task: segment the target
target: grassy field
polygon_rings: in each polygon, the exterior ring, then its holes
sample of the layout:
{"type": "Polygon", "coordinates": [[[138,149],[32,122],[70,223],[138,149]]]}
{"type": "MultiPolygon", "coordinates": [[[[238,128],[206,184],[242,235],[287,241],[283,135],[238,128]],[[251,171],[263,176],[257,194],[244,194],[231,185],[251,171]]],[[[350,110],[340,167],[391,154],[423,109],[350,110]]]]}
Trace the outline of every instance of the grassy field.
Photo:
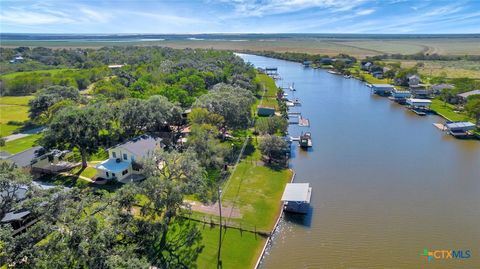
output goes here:
{"type": "Polygon", "coordinates": [[[37,141],[41,136],[41,134],[35,134],[25,137],[21,138],[11,141],[6,142],[6,146],[0,147],[0,151],[5,151],[11,154],[14,154],[25,150],[37,145],[37,141]]]}
{"type": "Polygon", "coordinates": [[[409,68],[414,66],[418,63],[421,63],[425,66],[418,68],[419,73],[424,76],[436,77],[457,78],[467,77],[476,79],[480,79],[480,62],[462,60],[458,61],[430,61],[397,60],[393,61],[384,61],[387,63],[395,62],[400,63],[403,68],[409,68]]]}
{"type": "Polygon", "coordinates": [[[448,38],[416,38],[412,37],[408,38],[389,37],[381,38],[372,38],[364,37],[352,38],[309,36],[284,37],[280,36],[275,37],[247,36],[238,40],[199,40],[173,39],[161,41],[149,42],[137,41],[139,42],[101,42],[97,41],[93,42],[83,41],[62,42],[56,41],[16,41],[6,40],[2,42],[2,46],[6,47],[29,46],[38,46],[60,48],[70,48],[74,47],[93,48],[97,48],[105,46],[121,46],[136,45],[143,46],[148,45],[165,46],[175,48],[194,48],[236,50],[247,50],[262,51],[267,50],[281,52],[301,52],[315,54],[322,54],[335,55],[341,53],[345,53],[363,58],[369,56],[390,53],[412,54],[422,52],[432,54],[434,53],[446,55],[480,55],[479,39],[474,37],[448,38]]]}
{"type": "Polygon", "coordinates": [[[446,106],[443,101],[438,99],[434,99],[433,101],[432,99],[431,109],[437,113],[438,114],[446,118],[451,121],[469,121],[475,124],[475,120],[473,118],[462,112],[455,112],[455,106],[447,103],[446,106]]]}
{"type": "Polygon", "coordinates": [[[16,72],[5,74],[0,76],[1,79],[10,79],[14,78],[18,75],[25,75],[32,74],[43,75],[47,75],[51,76],[66,72],[78,70],[79,69],[51,69],[47,70],[41,70],[22,72],[16,72]]]}
{"type": "MultiPolygon", "coordinates": [[[[236,269],[253,268],[266,240],[266,238],[247,232],[234,229],[227,229],[222,233],[223,240],[222,245],[221,256],[223,268],[236,269]]],[[[199,225],[203,237],[202,241],[204,248],[197,261],[198,268],[207,269],[216,269],[218,248],[219,231],[219,227],[212,228],[208,225],[199,225]]]]}
{"type": "Polygon", "coordinates": [[[6,124],[10,121],[24,122],[24,121],[28,120],[28,101],[34,97],[32,96],[20,96],[16,97],[0,97],[0,136],[6,136],[11,134],[22,127],[21,125],[12,125],[6,124]]]}

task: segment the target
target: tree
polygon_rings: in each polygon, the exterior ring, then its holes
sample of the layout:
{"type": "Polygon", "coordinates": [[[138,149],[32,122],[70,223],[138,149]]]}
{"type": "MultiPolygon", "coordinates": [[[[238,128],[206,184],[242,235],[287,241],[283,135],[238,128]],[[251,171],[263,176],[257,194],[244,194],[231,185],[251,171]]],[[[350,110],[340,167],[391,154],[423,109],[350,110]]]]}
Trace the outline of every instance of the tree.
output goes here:
{"type": "Polygon", "coordinates": [[[289,147],[288,143],[283,139],[279,137],[267,135],[260,140],[259,147],[262,153],[267,159],[269,164],[283,164],[286,160],[286,154],[288,153],[289,147]]]}
{"type": "Polygon", "coordinates": [[[30,176],[21,170],[16,168],[14,163],[6,161],[0,161],[0,219],[15,206],[19,201],[19,197],[17,197],[17,192],[22,188],[28,188],[32,180],[30,176]]]}
{"type": "Polygon", "coordinates": [[[207,124],[215,126],[219,128],[223,126],[224,122],[224,118],[220,115],[210,112],[207,109],[203,108],[193,108],[189,114],[188,115],[188,123],[192,125],[195,124],[207,124]]]}
{"type": "Polygon", "coordinates": [[[278,116],[272,116],[274,117],[261,118],[257,119],[256,123],[255,124],[256,129],[259,133],[263,135],[266,134],[273,135],[279,133],[277,134],[282,134],[286,132],[288,127],[288,123],[286,119],[278,116]]]}
{"type": "Polygon", "coordinates": [[[228,152],[228,148],[222,145],[216,138],[219,132],[217,128],[211,125],[207,124],[195,124],[191,126],[191,132],[188,137],[187,143],[187,147],[195,152],[199,161],[203,167],[217,169],[221,168],[224,164],[224,159],[228,152]]]}
{"type": "Polygon", "coordinates": [[[146,201],[141,210],[142,215],[146,223],[157,222],[157,224],[148,227],[144,226],[149,232],[142,232],[144,245],[148,247],[147,255],[152,264],[161,268],[190,268],[195,265],[196,258],[202,249],[199,241],[201,236],[196,226],[175,217],[185,211],[184,195],[201,193],[206,179],[204,170],[196,159],[195,154],[189,150],[183,153],[175,152],[157,151],[143,163],[148,178],[139,185],[139,193],[144,196],[146,201]],[[158,232],[151,232],[152,228],[158,232]]]}
{"type": "Polygon", "coordinates": [[[249,91],[238,87],[234,87],[223,83],[215,85],[213,89],[208,93],[202,96],[200,96],[194,106],[197,107],[201,107],[205,108],[211,112],[223,116],[227,127],[237,129],[248,127],[251,123],[252,116],[251,111],[251,107],[255,100],[254,95],[249,91]]]}
{"type": "Polygon", "coordinates": [[[59,111],[52,119],[46,131],[42,140],[43,145],[48,148],[71,149],[78,148],[82,158],[82,167],[87,167],[87,155],[97,152],[102,145],[103,138],[108,135],[110,128],[111,122],[108,108],[105,105],[100,104],[83,107],[68,107],[59,111]]]}
{"type": "Polygon", "coordinates": [[[147,110],[147,105],[145,100],[133,98],[129,98],[121,102],[117,105],[118,116],[117,117],[121,132],[125,138],[129,138],[137,136],[143,133],[147,130],[149,123],[150,119],[147,110]]]}
{"type": "Polygon", "coordinates": [[[470,115],[476,119],[476,125],[479,126],[480,126],[480,98],[473,98],[469,100],[465,106],[465,109],[469,115],[470,115]]]}
{"type": "Polygon", "coordinates": [[[42,114],[47,111],[49,107],[60,101],[68,99],[77,102],[79,101],[81,97],[79,91],[73,87],[59,86],[52,86],[41,90],[37,93],[33,99],[29,101],[29,115],[31,119],[36,119],[42,114]]]}
{"type": "Polygon", "coordinates": [[[148,120],[147,127],[147,131],[153,133],[158,133],[165,129],[171,125],[179,125],[182,120],[182,109],[179,107],[173,104],[164,96],[155,95],[150,97],[147,101],[145,105],[145,109],[144,113],[146,113],[148,120]]]}

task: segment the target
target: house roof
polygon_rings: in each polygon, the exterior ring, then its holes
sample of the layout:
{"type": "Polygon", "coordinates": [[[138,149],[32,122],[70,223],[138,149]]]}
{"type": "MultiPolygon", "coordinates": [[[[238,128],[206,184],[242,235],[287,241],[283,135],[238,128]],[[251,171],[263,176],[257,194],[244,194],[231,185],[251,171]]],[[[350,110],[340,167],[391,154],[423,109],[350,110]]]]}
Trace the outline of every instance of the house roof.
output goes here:
{"type": "Polygon", "coordinates": [[[27,167],[31,164],[31,161],[37,157],[39,157],[41,152],[44,148],[40,146],[36,146],[16,154],[10,156],[5,159],[12,161],[20,168],[27,167]]]}
{"type": "Polygon", "coordinates": [[[26,210],[27,211],[15,212],[16,211],[9,212],[2,218],[0,222],[5,223],[7,223],[13,221],[20,220],[31,213],[30,211],[26,210]]]}
{"type": "Polygon", "coordinates": [[[146,157],[148,153],[154,151],[156,147],[160,146],[161,138],[155,138],[151,136],[147,135],[143,135],[143,136],[138,137],[128,141],[122,144],[117,145],[116,147],[121,147],[136,155],[138,158],[146,157]]]}
{"type": "Polygon", "coordinates": [[[373,87],[378,88],[388,88],[386,87],[390,88],[393,88],[394,86],[390,84],[372,84],[373,87]]]}
{"type": "Polygon", "coordinates": [[[466,98],[473,95],[480,95],[480,90],[475,90],[471,91],[458,94],[458,96],[460,96],[464,98],[466,98]]]}
{"type": "Polygon", "coordinates": [[[310,189],[309,183],[288,183],[285,188],[283,195],[281,199],[283,201],[305,202],[310,202],[311,192],[311,187],[310,189]]]}
{"type": "Polygon", "coordinates": [[[431,86],[432,89],[436,90],[449,89],[453,89],[454,87],[455,86],[451,84],[447,84],[443,83],[441,84],[436,84],[431,86]]]}
{"type": "Polygon", "coordinates": [[[471,130],[475,129],[476,125],[470,122],[453,122],[451,123],[447,123],[446,126],[449,129],[458,129],[471,130]]]}
{"type": "Polygon", "coordinates": [[[115,173],[120,173],[125,170],[129,168],[130,164],[130,162],[123,161],[117,162],[116,159],[107,159],[96,166],[96,170],[97,169],[114,172],[115,173]]]}
{"type": "Polygon", "coordinates": [[[419,79],[421,78],[417,75],[412,75],[407,78],[409,79],[419,79]]]}

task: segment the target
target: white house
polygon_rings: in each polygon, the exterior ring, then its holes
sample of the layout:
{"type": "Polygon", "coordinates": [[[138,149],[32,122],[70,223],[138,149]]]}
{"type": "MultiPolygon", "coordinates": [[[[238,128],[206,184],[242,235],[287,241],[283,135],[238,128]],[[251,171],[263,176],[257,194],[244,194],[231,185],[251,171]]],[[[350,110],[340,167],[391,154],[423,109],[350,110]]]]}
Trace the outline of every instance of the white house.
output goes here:
{"type": "Polygon", "coordinates": [[[417,75],[413,75],[408,77],[408,84],[411,86],[419,85],[421,81],[420,82],[420,77],[417,75]]]}
{"type": "Polygon", "coordinates": [[[142,159],[146,158],[156,150],[162,147],[161,140],[160,138],[155,138],[147,135],[143,135],[116,146],[108,150],[109,158],[96,166],[97,173],[97,177],[108,179],[115,179],[123,183],[131,182],[140,180],[144,178],[139,163],[142,159]]]}

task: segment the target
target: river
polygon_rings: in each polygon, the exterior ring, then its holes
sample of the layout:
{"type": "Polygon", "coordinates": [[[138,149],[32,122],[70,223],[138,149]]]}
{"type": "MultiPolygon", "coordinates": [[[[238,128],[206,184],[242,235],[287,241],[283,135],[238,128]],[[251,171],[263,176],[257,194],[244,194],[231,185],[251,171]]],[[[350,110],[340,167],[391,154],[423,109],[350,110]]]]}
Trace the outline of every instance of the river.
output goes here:
{"type": "Polygon", "coordinates": [[[262,269],[301,268],[480,268],[480,141],[458,140],[441,132],[433,126],[433,122],[445,122],[442,118],[432,115],[421,117],[382,97],[372,95],[369,88],[360,81],[330,74],[320,69],[304,68],[301,64],[258,56],[239,54],[242,58],[258,67],[276,66],[282,79],[276,83],[280,86],[295,82],[296,92],[287,91],[290,97],[299,98],[303,105],[297,108],[310,121],[311,127],[307,128],[290,125],[289,134],[296,137],[302,131],[311,131],[313,139],[313,148],[306,152],[294,144],[290,164],[296,173],[296,182],[309,182],[313,188],[311,212],[303,218],[284,217],[262,263],[262,269]],[[429,261],[422,255],[424,248],[431,250],[471,250],[471,257],[467,259],[436,259],[429,261]]]}

